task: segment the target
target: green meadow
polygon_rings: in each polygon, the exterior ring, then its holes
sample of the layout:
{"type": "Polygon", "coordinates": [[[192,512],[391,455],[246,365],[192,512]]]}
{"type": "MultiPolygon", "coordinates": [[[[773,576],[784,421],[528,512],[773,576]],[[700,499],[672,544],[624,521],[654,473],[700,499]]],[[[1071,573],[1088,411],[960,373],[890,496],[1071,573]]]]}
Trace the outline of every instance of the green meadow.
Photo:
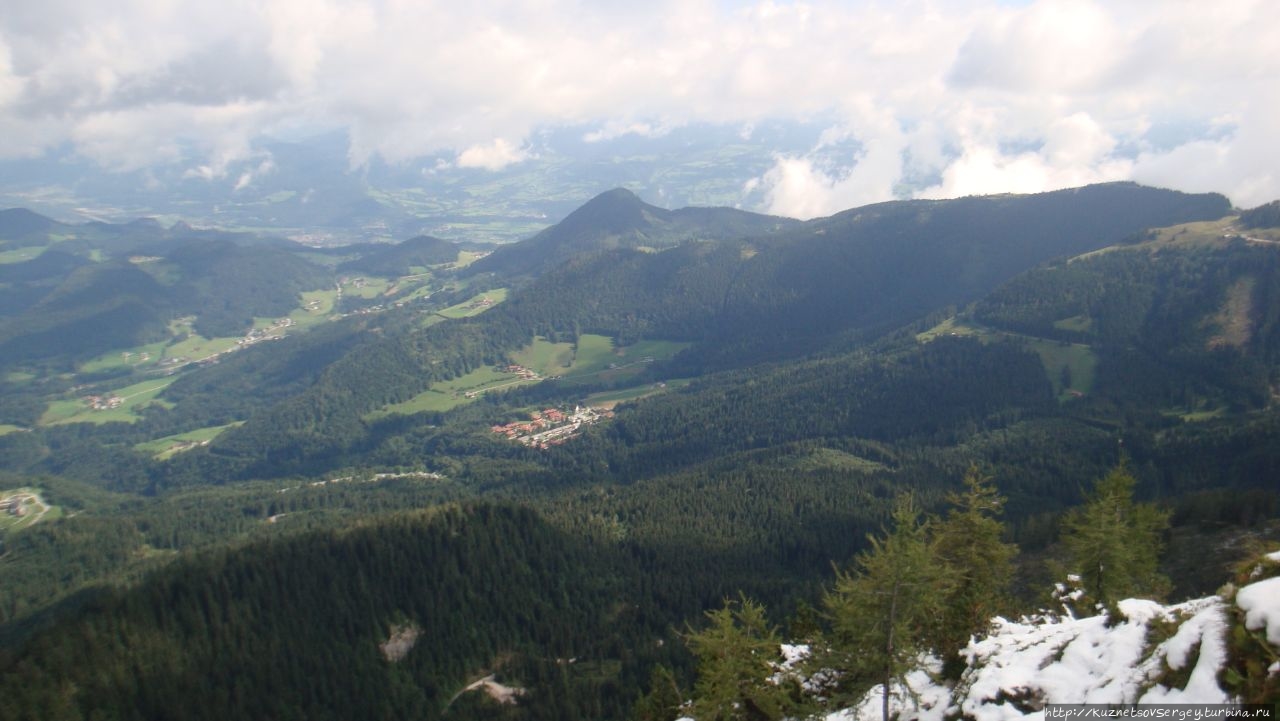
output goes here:
{"type": "Polygon", "coordinates": [[[120,351],[112,351],[82,364],[78,370],[83,373],[94,373],[121,367],[148,367],[157,364],[165,355],[165,342],[161,341],[120,351]]]}
{"type": "Polygon", "coordinates": [[[0,264],[8,264],[24,262],[31,260],[39,256],[43,251],[47,249],[47,246],[29,246],[0,251],[0,264]]]}
{"type": "MultiPolygon", "coordinates": [[[[1060,341],[1006,332],[970,324],[953,317],[916,336],[919,342],[928,342],[942,336],[962,336],[975,337],[984,342],[991,342],[998,339],[1010,339],[1022,343],[1039,356],[1047,376],[1052,383],[1054,392],[1060,401],[1068,400],[1078,393],[1083,394],[1091,392],[1096,374],[1097,356],[1088,345],[1060,341]]],[[[1076,317],[1059,322],[1069,324],[1072,330],[1086,328],[1088,319],[1076,317]]]]}
{"type": "Polygon", "coordinates": [[[343,294],[366,299],[374,299],[384,294],[391,285],[391,281],[383,278],[367,276],[361,276],[359,282],[355,279],[351,279],[341,285],[343,294]]]}
{"type": "Polygon", "coordinates": [[[139,420],[136,410],[152,402],[166,404],[156,397],[175,379],[168,378],[160,380],[150,380],[121,388],[106,394],[121,397],[124,401],[119,407],[105,410],[92,410],[83,398],[65,399],[52,402],[39,421],[39,425],[56,425],[83,422],[98,424],[113,422],[126,422],[131,423],[139,420]]]}
{"type": "Polygon", "coordinates": [[[579,337],[572,365],[563,375],[563,380],[570,382],[576,381],[599,380],[624,383],[629,377],[640,375],[651,362],[669,359],[690,344],[663,340],[647,340],[621,347],[615,346],[613,339],[606,336],[586,334],[579,337]]]}
{"type": "Polygon", "coordinates": [[[665,382],[651,383],[624,389],[594,393],[587,396],[585,400],[586,405],[609,408],[619,403],[630,402],[687,386],[691,383],[693,379],[673,379],[665,382]]]}
{"type": "Polygon", "coordinates": [[[439,316],[449,319],[463,318],[475,316],[506,300],[508,293],[508,288],[499,288],[481,293],[468,299],[468,300],[437,312],[439,316]],[[487,299],[489,303],[483,303],[487,299]]]}
{"type": "Polygon", "coordinates": [[[180,452],[195,447],[199,444],[212,440],[226,430],[240,425],[244,422],[235,422],[229,424],[198,429],[137,444],[133,447],[137,450],[150,453],[158,460],[164,460],[180,452]]]}
{"type": "Polygon", "coordinates": [[[525,380],[513,374],[498,371],[488,365],[451,380],[434,384],[431,388],[405,401],[387,406],[365,416],[368,421],[394,414],[410,414],[426,411],[443,412],[472,401],[475,397],[468,397],[467,393],[480,394],[486,392],[536,383],[537,381],[525,380]]]}
{"type": "Polygon", "coordinates": [[[572,343],[565,342],[559,343],[553,343],[540,336],[535,338],[532,344],[512,354],[511,358],[513,362],[535,371],[544,376],[552,376],[564,374],[572,365],[574,360],[574,347],[572,343]]]}

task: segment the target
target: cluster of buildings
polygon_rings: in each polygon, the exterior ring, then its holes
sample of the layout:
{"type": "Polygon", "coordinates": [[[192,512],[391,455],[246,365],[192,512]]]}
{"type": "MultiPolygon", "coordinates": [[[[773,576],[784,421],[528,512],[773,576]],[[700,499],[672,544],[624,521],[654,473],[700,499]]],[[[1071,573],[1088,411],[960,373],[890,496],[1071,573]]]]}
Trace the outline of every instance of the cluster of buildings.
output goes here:
{"type": "Polygon", "coordinates": [[[275,320],[271,326],[261,329],[253,329],[243,338],[236,341],[238,346],[247,346],[264,340],[273,339],[279,339],[283,330],[295,324],[291,318],[285,317],[275,320]]]}
{"type": "Polygon", "coordinates": [[[20,495],[13,495],[0,500],[0,511],[18,518],[23,518],[28,514],[29,508],[27,504],[29,497],[20,495]]]}
{"type": "Polygon", "coordinates": [[[608,410],[599,410],[587,407],[576,406],[572,414],[553,408],[531,413],[529,421],[511,423],[491,426],[491,431],[527,446],[544,450],[552,446],[561,444],[577,435],[582,427],[613,417],[613,412],[608,410]]]}
{"type": "Polygon", "coordinates": [[[98,411],[119,408],[124,402],[125,398],[115,395],[92,395],[85,397],[85,401],[92,410],[98,411]]]}
{"type": "MultiPolygon", "coordinates": [[[[541,380],[541,376],[536,372],[526,367],[515,364],[510,364],[504,367],[499,366],[498,370],[518,376],[521,380],[541,380]]],[[[548,409],[549,412],[555,409],[548,409]]]]}

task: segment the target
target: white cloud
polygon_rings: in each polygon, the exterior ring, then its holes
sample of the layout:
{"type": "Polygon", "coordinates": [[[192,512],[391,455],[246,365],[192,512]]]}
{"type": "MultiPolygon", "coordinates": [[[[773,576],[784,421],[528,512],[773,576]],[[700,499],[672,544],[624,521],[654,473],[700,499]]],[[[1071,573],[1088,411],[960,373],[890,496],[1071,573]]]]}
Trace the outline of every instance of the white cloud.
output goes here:
{"type": "Polygon", "coordinates": [[[833,148],[782,157],[756,183],[771,209],[811,214],[901,194],[1037,190],[1067,183],[1126,177],[1188,189],[1221,188],[1241,203],[1280,195],[1275,149],[1280,123],[1280,6],[1268,0],[1129,0],[1040,0],[1019,6],[991,0],[911,0],[900,2],[659,0],[645,5],[546,0],[467,4],[394,0],[229,0],[219,3],[173,3],[147,0],[17,2],[0,19],[0,156],[31,155],[66,143],[108,167],[126,169],[173,162],[194,150],[202,154],[192,172],[220,178],[250,156],[251,140],[277,127],[347,128],[353,166],[377,155],[391,162],[452,153],[461,167],[498,168],[529,158],[529,141],[541,127],[591,127],[587,140],[656,135],[692,122],[726,123],[745,129],[771,118],[838,117],[833,133],[846,141],[844,168],[825,163],[833,148]],[[1144,136],[1153,125],[1208,128],[1215,117],[1233,118],[1225,133],[1180,139],[1173,147],[1154,147],[1144,136]]]}
{"type": "Polygon", "coordinates": [[[457,167],[464,168],[482,168],[488,170],[497,170],[512,164],[524,161],[530,157],[526,149],[515,146],[504,139],[498,138],[489,143],[474,145],[459,153],[456,163],[457,167]]]}
{"type": "Polygon", "coordinates": [[[633,135],[650,138],[661,137],[670,133],[674,126],[664,122],[651,123],[647,122],[619,120],[608,120],[601,128],[587,133],[583,135],[583,142],[594,143],[610,140],[627,135],[633,135]]]}
{"type": "Polygon", "coordinates": [[[1040,148],[1019,152],[1001,151],[993,134],[962,135],[960,155],[943,168],[941,182],[918,193],[921,197],[951,197],[1009,192],[1039,192],[1094,183],[1128,179],[1132,170],[1132,161],[1112,155],[1118,141],[1086,113],[1077,113],[1052,122],[1045,130],[1040,148]]]}

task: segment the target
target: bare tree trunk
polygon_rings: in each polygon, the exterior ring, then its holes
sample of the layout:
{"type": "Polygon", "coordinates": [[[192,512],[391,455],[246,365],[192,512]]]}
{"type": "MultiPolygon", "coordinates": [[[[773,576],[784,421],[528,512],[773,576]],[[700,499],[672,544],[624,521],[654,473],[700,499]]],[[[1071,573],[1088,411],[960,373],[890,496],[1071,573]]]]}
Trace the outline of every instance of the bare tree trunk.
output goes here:
{"type": "Polygon", "coordinates": [[[895,580],[891,596],[886,643],[886,649],[882,691],[882,715],[883,721],[889,721],[890,717],[889,710],[889,699],[890,685],[893,674],[894,634],[895,630],[897,603],[901,584],[900,580],[895,580]]]}

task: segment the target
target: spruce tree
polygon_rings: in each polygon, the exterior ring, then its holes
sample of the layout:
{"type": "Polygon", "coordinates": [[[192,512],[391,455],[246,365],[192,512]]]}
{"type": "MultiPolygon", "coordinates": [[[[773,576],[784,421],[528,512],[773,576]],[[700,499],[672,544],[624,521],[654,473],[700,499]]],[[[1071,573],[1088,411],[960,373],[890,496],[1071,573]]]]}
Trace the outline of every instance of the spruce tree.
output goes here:
{"type": "Polygon", "coordinates": [[[1068,569],[1079,577],[1086,604],[1100,604],[1114,611],[1116,602],[1126,597],[1141,595],[1158,597],[1167,591],[1170,581],[1158,572],[1158,562],[1163,543],[1162,536],[1169,524],[1169,514],[1150,504],[1136,504],[1133,499],[1135,481],[1126,464],[1122,463],[1098,481],[1083,506],[1073,509],[1063,519],[1062,541],[1068,557],[1068,569]]]}
{"type": "Polygon", "coordinates": [[[695,686],[691,715],[699,721],[770,721],[783,718],[794,706],[786,687],[770,680],[777,672],[781,641],[775,629],[769,625],[762,605],[744,596],[737,601],[726,601],[722,609],[706,612],[711,624],[701,631],[690,633],[686,640],[698,660],[698,676],[695,686]]]}
{"type": "Polygon", "coordinates": [[[654,668],[650,678],[649,691],[634,703],[631,717],[632,721],[673,721],[679,717],[684,698],[674,674],[667,666],[660,664],[654,668]]]}
{"type": "Polygon", "coordinates": [[[928,650],[931,634],[942,609],[942,600],[949,587],[949,575],[928,541],[927,530],[910,494],[898,498],[892,517],[894,525],[882,538],[868,536],[872,547],[857,557],[854,571],[838,570],[834,587],[824,595],[824,605],[831,621],[832,632],[830,665],[846,674],[845,691],[860,693],[875,682],[883,685],[882,713],[885,721],[889,720],[889,692],[893,681],[903,681],[906,672],[915,666],[921,653],[928,650]]]}
{"type": "Polygon", "coordinates": [[[948,676],[955,677],[962,668],[960,653],[972,635],[983,633],[992,617],[1006,610],[1009,604],[1008,590],[1014,573],[1013,560],[1017,553],[1017,546],[1003,542],[1004,524],[999,520],[1005,500],[998,492],[991,477],[983,475],[975,466],[971,466],[964,477],[965,491],[947,495],[950,508],[945,519],[937,523],[933,541],[937,555],[951,572],[951,583],[944,597],[936,645],[948,676]]]}

